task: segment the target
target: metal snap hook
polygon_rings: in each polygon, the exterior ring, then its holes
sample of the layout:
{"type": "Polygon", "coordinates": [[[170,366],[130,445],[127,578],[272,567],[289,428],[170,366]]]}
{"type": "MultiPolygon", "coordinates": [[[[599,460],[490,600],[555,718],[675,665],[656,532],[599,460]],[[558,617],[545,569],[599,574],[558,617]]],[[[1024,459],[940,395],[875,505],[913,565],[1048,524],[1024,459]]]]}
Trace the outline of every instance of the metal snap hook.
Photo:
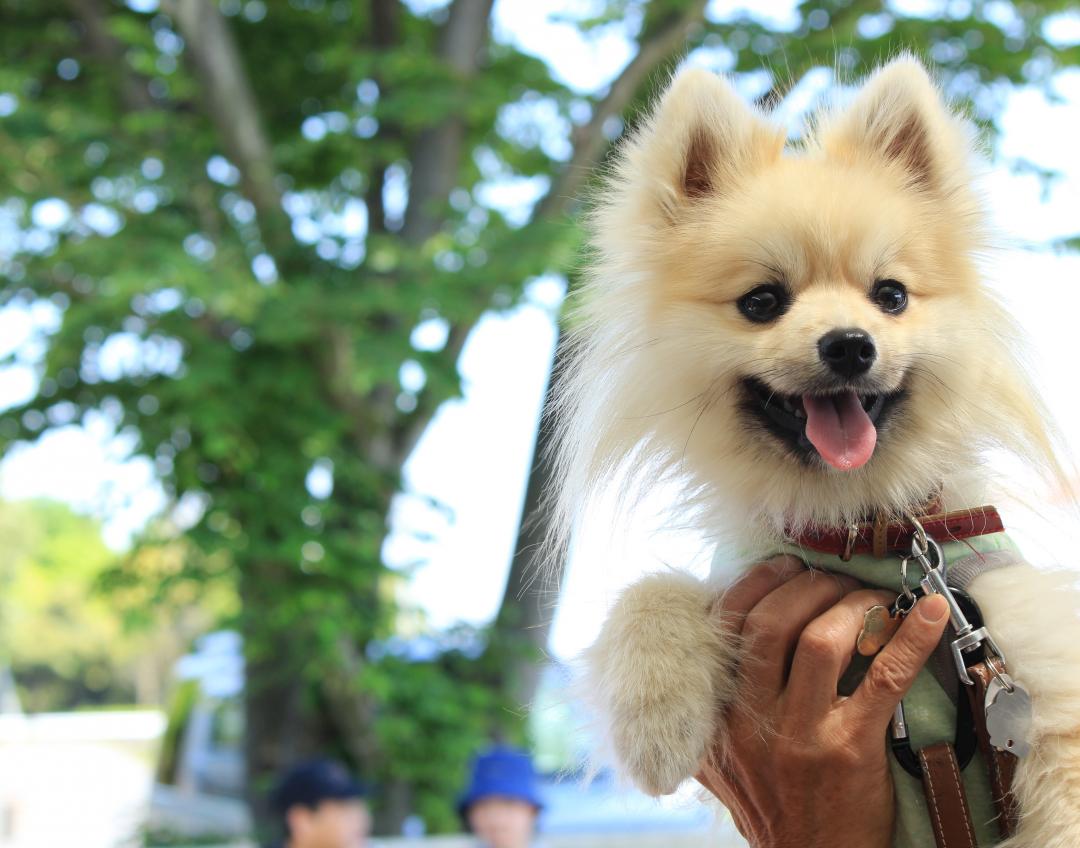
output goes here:
{"type": "Polygon", "coordinates": [[[921,523],[913,514],[909,513],[906,516],[907,520],[912,524],[915,529],[916,537],[920,544],[921,550],[913,545],[913,555],[917,557],[925,556],[929,551],[929,541],[925,530],[921,523]]]}

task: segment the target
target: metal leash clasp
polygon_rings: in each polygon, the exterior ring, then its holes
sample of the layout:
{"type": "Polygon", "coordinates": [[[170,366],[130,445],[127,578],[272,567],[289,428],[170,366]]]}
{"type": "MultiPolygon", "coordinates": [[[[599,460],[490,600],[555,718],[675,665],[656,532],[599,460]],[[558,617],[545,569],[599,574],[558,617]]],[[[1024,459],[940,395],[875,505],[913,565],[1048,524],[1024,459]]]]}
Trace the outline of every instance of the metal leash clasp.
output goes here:
{"type": "MultiPolygon", "coordinates": [[[[966,686],[975,687],[964,654],[976,654],[969,659],[973,668],[980,663],[992,675],[979,706],[961,694],[957,704],[957,730],[954,747],[961,764],[970,759],[976,746],[976,733],[971,711],[980,707],[983,711],[984,728],[990,746],[999,751],[1006,751],[1021,758],[1029,751],[1032,728],[1032,700],[1025,687],[1007,673],[1003,653],[985,627],[978,607],[966,593],[948,586],[946,560],[941,546],[927,534],[918,520],[909,514],[908,519],[915,529],[910,554],[901,561],[901,593],[894,604],[892,615],[904,616],[913,608],[919,596],[934,592],[946,598],[955,637],[949,644],[959,678],[966,686]],[[911,559],[918,563],[923,573],[919,586],[913,590],[908,582],[907,567],[911,559]]],[[[913,776],[921,776],[921,766],[911,749],[903,703],[897,705],[890,727],[891,747],[899,763],[913,776]]]]}
{"type": "MultiPolygon", "coordinates": [[[[946,599],[949,607],[951,623],[957,637],[949,644],[960,680],[967,686],[973,686],[975,682],[971,678],[963,655],[974,651],[981,647],[988,653],[1000,659],[1004,667],[1005,656],[985,627],[975,628],[968,620],[947,583],[945,557],[939,544],[927,535],[919,521],[913,516],[907,516],[916,531],[912,541],[911,559],[918,563],[924,572],[920,585],[924,592],[940,594],[946,599]]],[[[1001,670],[1002,685],[1011,690],[1013,683],[1006,672],[1001,670]]]]}

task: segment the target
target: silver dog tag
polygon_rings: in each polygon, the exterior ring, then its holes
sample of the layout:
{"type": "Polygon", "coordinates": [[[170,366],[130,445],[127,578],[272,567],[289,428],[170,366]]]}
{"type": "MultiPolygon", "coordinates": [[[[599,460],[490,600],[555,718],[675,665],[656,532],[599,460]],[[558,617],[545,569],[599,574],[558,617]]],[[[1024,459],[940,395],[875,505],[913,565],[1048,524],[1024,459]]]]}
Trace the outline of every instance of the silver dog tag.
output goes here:
{"type": "Polygon", "coordinates": [[[1011,680],[1012,690],[1007,689],[997,678],[991,680],[987,688],[985,703],[986,725],[991,745],[1000,750],[1007,751],[1020,758],[1026,755],[1030,748],[1030,742],[1032,718],[1032,705],[1030,695],[1020,683],[1011,680]]]}

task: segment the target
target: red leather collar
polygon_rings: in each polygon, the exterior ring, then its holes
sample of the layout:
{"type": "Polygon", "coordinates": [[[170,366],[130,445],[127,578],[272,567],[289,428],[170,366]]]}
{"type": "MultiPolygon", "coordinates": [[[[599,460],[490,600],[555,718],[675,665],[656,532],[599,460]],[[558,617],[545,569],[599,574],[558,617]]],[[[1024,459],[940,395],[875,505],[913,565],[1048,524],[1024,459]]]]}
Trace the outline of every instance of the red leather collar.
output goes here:
{"type": "MultiPolygon", "coordinates": [[[[916,532],[913,524],[907,520],[886,522],[882,521],[865,522],[845,527],[816,527],[790,537],[794,544],[817,552],[836,555],[845,561],[857,554],[872,554],[880,559],[890,552],[908,554],[911,549],[911,542],[916,532]]],[[[918,516],[918,520],[929,536],[941,543],[1000,532],[1005,529],[995,506],[984,507],[918,516]]]]}

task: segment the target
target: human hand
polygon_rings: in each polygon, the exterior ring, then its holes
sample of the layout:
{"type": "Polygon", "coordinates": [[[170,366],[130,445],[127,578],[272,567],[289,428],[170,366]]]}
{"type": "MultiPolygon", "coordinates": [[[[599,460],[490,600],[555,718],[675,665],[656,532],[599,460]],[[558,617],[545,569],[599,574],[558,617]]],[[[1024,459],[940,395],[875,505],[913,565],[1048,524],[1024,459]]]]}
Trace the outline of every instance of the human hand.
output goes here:
{"type": "Polygon", "coordinates": [[[938,643],[949,616],[946,601],[936,594],[922,598],[887,645],[874,659],[863,681],[849,698],[837,695],[837,683],[851,661],[865,612],[874,604],[892,604],[895,594],[858,588],[855,579],[809,570],[794,557],[779,557],[754,568],[719,599],[715,608],[717,624],[741,635],[745,645],[737,704],[724,718],[710,755],[695,778],[729,809],[739,831],[754,848],[834,848],[889,848],[896,814],[884,736],[894,711],[938,643]]]}

